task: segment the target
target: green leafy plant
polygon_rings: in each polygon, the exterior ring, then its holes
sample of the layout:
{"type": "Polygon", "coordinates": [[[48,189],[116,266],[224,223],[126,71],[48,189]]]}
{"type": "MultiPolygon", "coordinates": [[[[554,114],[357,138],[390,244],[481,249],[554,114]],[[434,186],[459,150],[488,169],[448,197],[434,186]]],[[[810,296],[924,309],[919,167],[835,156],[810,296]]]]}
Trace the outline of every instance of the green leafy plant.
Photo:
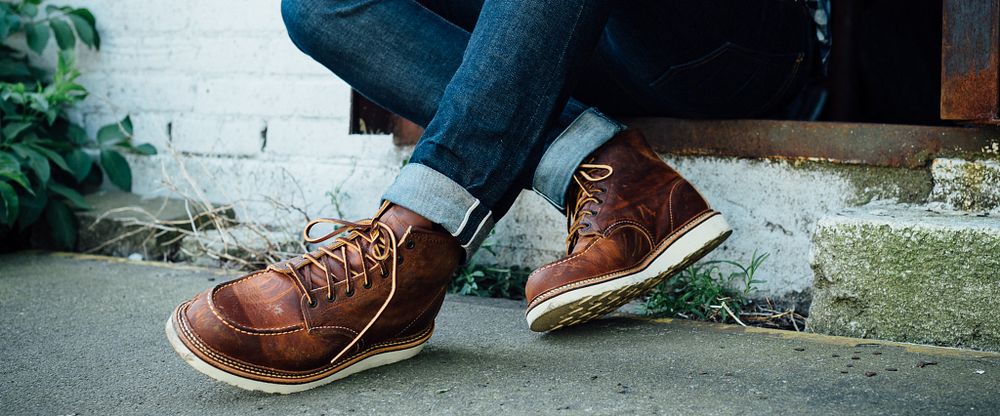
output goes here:
{"type": "Polygon", "coordinates": [[[450,292],[465,295],[484,297],[502,298],[519,300],[525,298],[524,287],[531,270],[523,268],[516,268],[471,264],[460,270],[452,281],[450,287],[450,292]]]}
{"type": "MultiPolygon", "coordinates": [[[[473,256],[471,260],[461,269],[457,272],[450,284],[449,289],[451,293],[474,296],[514,299],[524,299],[524,287],[531,270],[526,268],[508,267],[503,267],[479,264],[477,256],[473,256]]],[[[493,247],[496,242],[490,235],[479,249],[495,254],[493,247]]]]}
{"type": "Polygon", "coordinates": [[[737,321],[745,307],[751,304],[749,296],[756,290],[756,285],[765,282],[755,278],[756,272],[767,258],[768,254],[758,255],[755,251],[748,265],[728,260],[703,262],[691,266],[656,286],[645,300],[645,308],[648,314],[664,316],[671,316],[717,322],[730,322],[737,321]]]}
{"type": "Polygon", "coordinates": [[[89,138],[83,127],[71,121],[66,111],[86,98],[87,90],[76,81],[81,74],[76,67],[76,47],[79,42],[89,48],[100,49],[100,39],[94,15],[88,9],[48,5],[42,13],[41,0],[0,1],[0,237],[44,234],[56,248],[72,249],[76,243],[77,225],[73,211],[89,209],[81,194],[99,187],[105,173],[113,185],[131,192],[132,176],[128,163],[122,153],[155,154],[157,149],[148,144],[132,145],[133,130],[130,117],[101,128],[95,139],[89,138]],[[58,50],[58,61],[53,73],[36,66],[30,61],[28,54],[8,45],[22,35],[30,52],[40,56],[54,40],[58,50]]]}

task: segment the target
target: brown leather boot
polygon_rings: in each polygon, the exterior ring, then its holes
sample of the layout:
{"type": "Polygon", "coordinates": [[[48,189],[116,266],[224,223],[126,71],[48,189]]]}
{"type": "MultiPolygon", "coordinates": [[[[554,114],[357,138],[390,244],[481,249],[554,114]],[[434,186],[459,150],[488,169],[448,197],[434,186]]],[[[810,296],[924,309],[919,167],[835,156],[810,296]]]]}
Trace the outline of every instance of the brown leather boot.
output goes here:
{"type": "Polygon", "coordinates": [[[625,130],[598,149],[578,170],[574,177],[576,184],[569,192],[576,192],[575,198],[567,198],[568,231],[566,257],[536,270],[529,276],[525,292],[529,302],[526,315],[531,330],[546,331],[587,321],[602,316],[639,297],[666,278],[690,265],[721,244],[732,232],[720,213],[713,211],[695,188],[660,159],[637,130],[625,130]]]}
{"type": "Polygon", "coordinates": [[[403,360],[415,356],[430,337],[449,282],[464,252],[449,233],[434,230],[432,223],[405,208],[384,204],[374,219],[354,223],[337,220],[311,221],[304,231],[308,242],[319,242],[340,235],[332,245],[219,285],[180,305],[167,322],[166,331],[171,345],[195,369],[213,378],[245,389],[276,393],[290,393],[310,389],[367,369],[403,360]],[[323,237],[310,239],[307,232],[321,221],[343,225],[341,229],[323,237]]]}

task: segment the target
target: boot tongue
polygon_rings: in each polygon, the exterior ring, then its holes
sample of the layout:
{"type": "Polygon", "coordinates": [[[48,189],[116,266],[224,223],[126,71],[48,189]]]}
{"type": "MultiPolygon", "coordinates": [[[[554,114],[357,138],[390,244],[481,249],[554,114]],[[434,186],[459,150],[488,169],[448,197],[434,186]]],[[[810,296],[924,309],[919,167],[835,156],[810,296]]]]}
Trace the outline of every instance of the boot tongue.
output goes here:
{"type": "Polygon", "coordinates": [[[389,226],[393,231],[398,241],[403,236],[409,227],[426,230],[434,230],[434,224],[418,214],[404,207],[394,204],[389,204],[375,220],[381,222],[389,226]]]}
{"type": "MultiPolygon", "coordinates": [[[[372,222],[386,224],[392,230],[398,244],[409,227],[431,230],[434,226],[432,222],[401,206],[387,203],[379,211],[372,222]]],[[[362,254],[352,247],[348,246],[329,248],[339,259],[346,256],[352,276],[361,272],[363,267],[373,267],[371,259],[366,258],[362,264],[362,254]]],[[[343,280],[345,276],[343,261],[333,258],[318,250],[311,254],[333,272],[335,281],[343,280]]],[[[307,260],[303,259],[307,264],[301,271],[307,274],[312,287],[324,287],[328,284],[326,273],[321,269],[307,260]]],[[[366,240],[359,238],[354,240],[367,254],[370,244],[366,240]]],[[[380,242],[390,243],[392,239],[387,236],[379,237],[380,242]]],[[[364,234],[369,234],[372,230],[361,230],[364,234]]],[[[348,233],[341,237],[347,237],[348,233]]]]}

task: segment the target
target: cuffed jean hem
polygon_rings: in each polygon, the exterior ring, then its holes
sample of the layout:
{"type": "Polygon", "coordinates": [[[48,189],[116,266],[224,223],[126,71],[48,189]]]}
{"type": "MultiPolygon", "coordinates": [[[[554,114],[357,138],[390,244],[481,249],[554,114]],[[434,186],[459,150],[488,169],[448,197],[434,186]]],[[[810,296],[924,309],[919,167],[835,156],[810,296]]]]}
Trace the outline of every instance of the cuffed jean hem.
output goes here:
{"type": "Polygon", "coordinates": [[[626,127],[609,118],[594,108],[590,108],[585,111],[572,122],[553,142],[546,151],[535,171],[533,179],[533,189],[561,211],[565,210],[565,196],[576,170],[586,157],[595,151],[626,127]]]}
{"type": "Polygon", "coordinates": [[[410,163],[403,167],[395,181],[381,197],[386,200],[411,210],[442,227],[454,236],[465,251],[467,260],[473,255],[495,224],[491,210],[456,182],[434,169],[418,163],[410,163]]]}

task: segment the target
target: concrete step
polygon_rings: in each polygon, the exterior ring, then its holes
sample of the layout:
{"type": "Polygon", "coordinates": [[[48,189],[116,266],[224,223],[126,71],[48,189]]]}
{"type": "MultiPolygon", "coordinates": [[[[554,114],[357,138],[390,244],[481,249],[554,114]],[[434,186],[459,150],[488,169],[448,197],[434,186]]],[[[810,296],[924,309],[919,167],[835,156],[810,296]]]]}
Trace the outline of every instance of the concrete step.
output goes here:
{"type": "Polygon", "coordinates": [[[257,225],[240,224],[222,229],[201,230],[197,236],[188,236],[181,240],[179,250],[176,257],[176,261],[207,267],[217,267],[223,264],[227,268],[247,269],[262,268],[268,264],[298,255],[306,251],[299,234],[269,230],[257,225]]]}
{"type": "MultiPolygon", "coordinates": [[[[95,209],[77,213],[79,223],[78,244],[78,251],[121,257],[137,257],[144,259],[162,260],[175,254],[180,247],[180,232],[151,226],[157,224],[190,230],[193,222],[200,229],[211,228],[211,222],[201,214],[205,213],[194,204],[186,204],[183,200],[165,197],[144,198],[136,194],[109,190],[87,195],[84,200],[95,209]]],[[[235,219],[235,214],[230,208],[217,212],[222,218],[235,219]]]]}
{"type": "Polygon", "coordinates": [[[982,211],[1000,212],[1000,162],[992,160],[935,159],[930,167],[934,184],[929,201],[941,203],[944,207],[958,210],[984,212],[982,211]]]}
{"type": "Polygon", "coordinates": [[[1000,216],[951,211],[935,211],[925,207],[904,205],[875,205],[846,211],[819,220],[813,237],[812,264],[815,275],[808,329],[819,333],[1000,351],[1000,321],[995,314],[1000,292],[1000,216]]]}

